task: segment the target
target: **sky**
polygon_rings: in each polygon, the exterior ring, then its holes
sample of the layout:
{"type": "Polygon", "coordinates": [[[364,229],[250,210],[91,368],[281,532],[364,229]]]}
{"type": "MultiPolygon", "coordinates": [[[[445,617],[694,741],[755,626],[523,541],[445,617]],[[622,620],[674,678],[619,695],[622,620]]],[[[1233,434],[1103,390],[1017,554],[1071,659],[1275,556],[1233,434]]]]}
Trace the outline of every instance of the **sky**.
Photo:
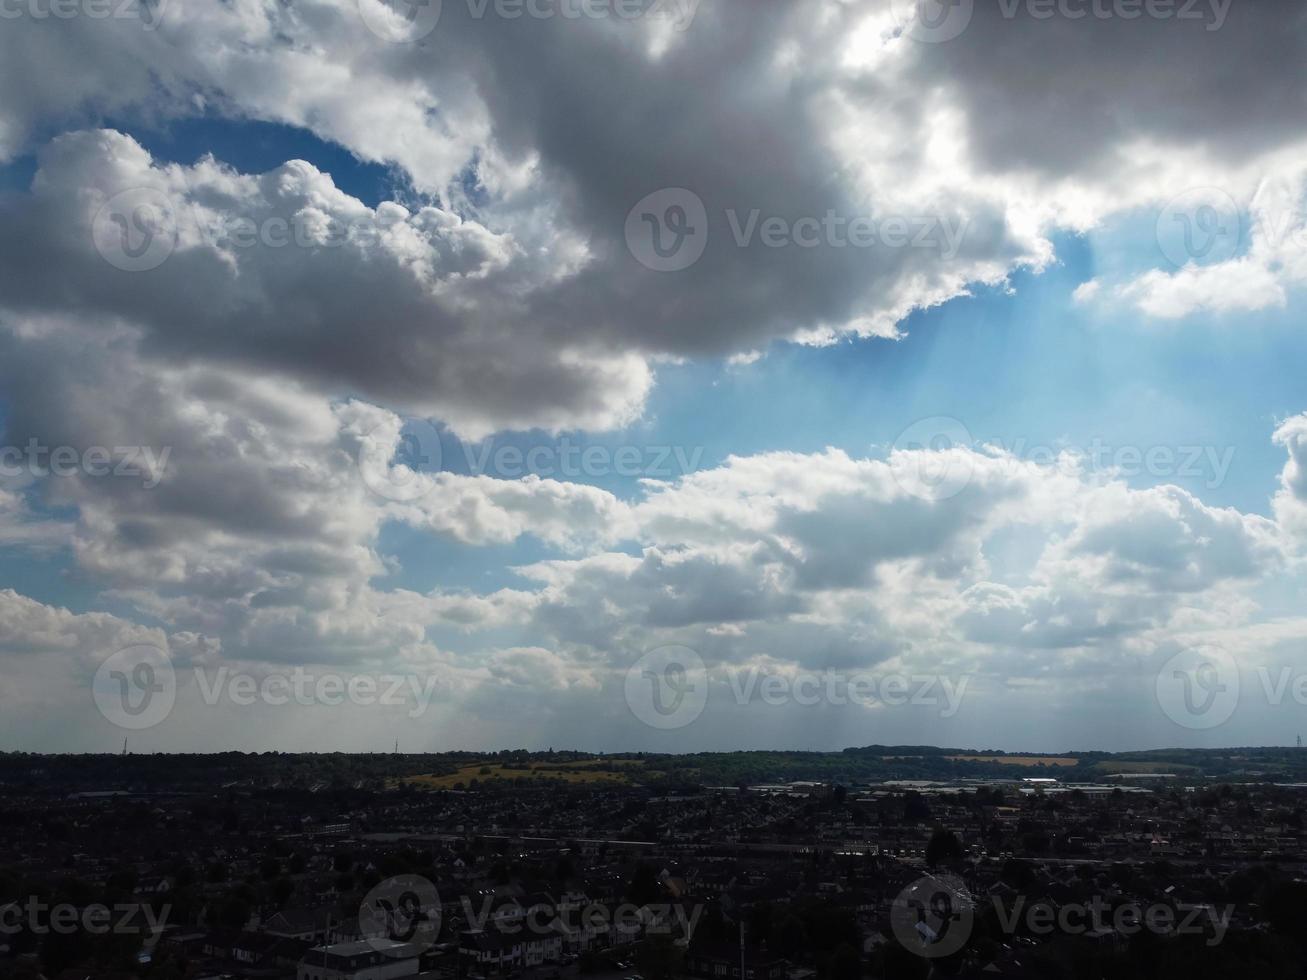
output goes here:
{"type": "Polygon", "coordinates": [[[0,11],[0,571],[0,751],[139,751],[414,751],[567,747],[608,753],[917,744],[1032,751],[1292,744],[1307,725],[1307,332],[1307,136],[1300,135],[1307,11],[1266,0],[299,0],[7,0],[0,11]]]}

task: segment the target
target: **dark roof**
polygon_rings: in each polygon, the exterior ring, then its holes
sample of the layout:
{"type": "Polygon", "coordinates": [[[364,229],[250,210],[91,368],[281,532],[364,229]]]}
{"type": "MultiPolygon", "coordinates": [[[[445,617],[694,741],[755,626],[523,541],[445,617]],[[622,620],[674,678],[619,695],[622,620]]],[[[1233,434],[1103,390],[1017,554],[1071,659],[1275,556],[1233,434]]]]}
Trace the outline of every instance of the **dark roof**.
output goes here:
{"type": "Polygon", "coordinates": [[[400,959],[418,958],[423,948],[420,944],[406,944],[379,938],[310,948],[303,956],[301,963],[346,972],[354,972],[400,959]]]}
{"type": "Polygon", "coordinates": [[[299,908],[283,909],[268,919],[264,927],[265,931],[297,934],[325,929],[333,920],[333,911],[330,907],[312,908],[299,908]]]}

